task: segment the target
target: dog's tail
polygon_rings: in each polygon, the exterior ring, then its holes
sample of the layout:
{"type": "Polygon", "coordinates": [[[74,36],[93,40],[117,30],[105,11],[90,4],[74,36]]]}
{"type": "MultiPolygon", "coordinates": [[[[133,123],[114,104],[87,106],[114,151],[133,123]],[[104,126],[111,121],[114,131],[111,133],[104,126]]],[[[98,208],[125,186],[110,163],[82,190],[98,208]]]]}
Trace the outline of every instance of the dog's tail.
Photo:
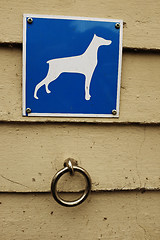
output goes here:
{"type": "Polygon", "coordinates": [[[51,63],[55,60],[53,58],[52,60],[48,60],[46,63],[50,64],[51,63]]]}

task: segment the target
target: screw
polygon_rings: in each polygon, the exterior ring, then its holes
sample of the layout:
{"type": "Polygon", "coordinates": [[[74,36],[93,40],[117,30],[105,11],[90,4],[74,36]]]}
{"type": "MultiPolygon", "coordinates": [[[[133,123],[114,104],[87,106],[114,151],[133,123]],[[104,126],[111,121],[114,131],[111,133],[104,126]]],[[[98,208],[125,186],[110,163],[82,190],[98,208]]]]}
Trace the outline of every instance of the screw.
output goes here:
{"type": "Polygon", "coordinates": [[[120,23],[116,23],[115,26],[116,29],[119,29],[120,27],[120,23]]]}
{"type": "Polygon", "coordinates": [[[30,25],[33,21],[33,20],[30,16],[27,20],[27,21],[30,25]]]}
{"type": "Polygon", "coordinates": [[[112,112],[113,115],[116,115],[117,114],[117,110],[113,109],[112,112]]]}
{"type": "Polygon", "coordinates": [[[31,113],[31,109],[29,108],[27,108],[26,111],[26,113],[29,113],[27,114],[31,113]]]}

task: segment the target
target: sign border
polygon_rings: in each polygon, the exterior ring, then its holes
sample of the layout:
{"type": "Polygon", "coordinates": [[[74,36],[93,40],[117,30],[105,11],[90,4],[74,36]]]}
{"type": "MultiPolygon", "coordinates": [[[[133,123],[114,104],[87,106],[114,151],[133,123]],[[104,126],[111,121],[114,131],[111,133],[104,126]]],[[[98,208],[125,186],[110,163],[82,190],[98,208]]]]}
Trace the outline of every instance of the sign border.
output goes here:
{"type": "Polygon", "coordinates": [[[122,49],[123,29],[123,20],[113,19],[100,18],[84,17],[72,16],[54,15],[50,15],[30,14],[23,14],[23,55],[22,59],[23,61],[22,65],[23,69],[23,75],[22,73],[23,78],[22,85],[22,114],[23,116],[44,117],[80,117],[84,118],[88,117],[101,118],[117,118],[119,117],[120,97],[121,74],[122,64],[122,49]],[[111,22],[120,23],[119,47],[119,52],[118,69],[117,90],[117,96],[116,109],[117,113],[116,115],[110,114],[86,114],[63,113],[26,113],[26,19],[29,18],[29,17],[54,19],[64,19],[81,20],[98,21],[107,22],[111,22]]]}

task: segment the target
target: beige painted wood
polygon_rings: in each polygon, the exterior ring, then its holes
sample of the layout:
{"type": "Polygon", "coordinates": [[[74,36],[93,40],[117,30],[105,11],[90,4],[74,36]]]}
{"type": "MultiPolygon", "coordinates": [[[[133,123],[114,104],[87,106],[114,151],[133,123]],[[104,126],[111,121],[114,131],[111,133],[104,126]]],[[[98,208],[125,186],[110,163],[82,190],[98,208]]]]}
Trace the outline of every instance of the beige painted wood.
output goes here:
{"type": "MultiPolygon", "coordinates": [[[[115,239],[122,240],[159,240],[160,232],[160,206],[159,201],[160,197],[159,192],[147,192],[143,194],[136,192],[117,192],[113,193],[92,193],[88,200],[81,205],[74,208],[66,208],[59,205],[53,200],[50,194],[31,194],[27,195],[19,194],[0,194],[0,202],[1,200],[0,209],[1,214],[0,223],[1,239],[6,240],[10,239],[23,240],[35,240],[62,239],[69,240],[73,239],[84,240],[111,240],[115,239]]],[[[74,196],[71,194],[70,199],[74,196]]]]}
{"type": "MultiPolygon", "coordinates": [[[[0,47],[0,77],[1,75],[0,84],[0,121],[20,121],[24,122],[28,121],[33,122],[49,121],[56,122],[62,121],[79,122],[129,122],[152,123],[160,123],[160,111],[158,111],[160,103],[160,60],[160,56],[157,54],[151,54],[125,53],[123,56],[122,79],[121,90],[120,113],[120,119],[92,118],[58,118],[52,117],[48,118],[44,117],[22,117],[22,53],[20,49],[8,48],[0,47]]],[[[50,87],[52,90],[52,83],[50,87]]]]}
{"type": "MultiPolygon", "coordinates": [[[[70,157],[76,159],[81,167],[85,168],[89,173],[92,179],[92,190],[121,190],[141,188],[152,189],[159,189],[160,185],[160,150],[159,146],[160,140],[160,127],[130,126],[91,125],[37,124],[0,124],[1,143],[0,148],[0,160],[1,165],[0,172],[0,191],[9,192],[15,191],[18,192],[45,192],[50,191],[50,184],[54,174],[63,167],[64,160],[70,157]]],[[[81,191],[84,187],[84,182],[78,175],[75,179],[66,177],[61,182],[59,188],[62,191],[81,191]]]]}
{"type": "Polygon", "coordinates": [[[95,17],[117,19],[121,19],[125,22],[124,29],[124,47],[145,48],[151,48],[160,49],[160,35],[158,34],[160,30],[159,20],[160,4],[160,0],[148,0],[144,1],[134,0],[121,0],[123,1],[115,0],[103,0],[99,1],[95,0],[53,0],[47,0],[47,2],[40,0],[34,1],[30,0],[26,1],[18,0],[1,0],[0,9],[0,30],[1,34],[0,37],[0,42],[22,42],[22,17],[23,13],[43,14],[56,15],[82,16],[89,17],[95,17]]]}

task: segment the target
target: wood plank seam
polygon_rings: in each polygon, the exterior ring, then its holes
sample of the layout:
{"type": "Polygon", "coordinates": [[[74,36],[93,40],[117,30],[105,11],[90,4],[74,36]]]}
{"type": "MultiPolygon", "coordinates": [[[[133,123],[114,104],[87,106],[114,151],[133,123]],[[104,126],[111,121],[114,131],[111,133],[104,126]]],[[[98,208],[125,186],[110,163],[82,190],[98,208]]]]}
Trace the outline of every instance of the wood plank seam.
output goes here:
{"type": "MultiPolygon", "coordinates": [[[[157,54],[155,53],[159,54],[160,53],[160,49],[156,48],[141,48],[127,47],[123,47],[123,52],[125,53],[129,53],[127,52],[132,53],[132,52],[137,53],[150,53],[157,54]]],[[[22,49],[22,43],[14,42],[0,42],[0,48],[11,48],[22,49]]]]}
{"type": "Polygon", "coordinates": [[[70,121],[63,119],[61,121],[57,121],[55,118],[55,122],[52,118],[52,120],[45,120],[44,118],[44,121],[35,121],[33,122],[29,121],[29,119],[23,122],[24,121],[14,120],[0,120],[0,124],[12,124],[10,125],[19,124],[26,125],[30,124],[32,125],[37,124],[35,125],[42,124],[52,124],[56,125],[63,124],[67,125],[68,124],[74,126],[88,125],[92,125],[99,126],[97,125],[104,126],[108,125],[117,126],[151,126],[155,126],[159,127],[160,126],[160,122],[154,122],[156,121],[150,122],[136,122],[132,121],[124,122],[99,122],[95,120],[95,121],[90,122],[86,122],[85,119],[82,121],[76,120],[76,118],[75,117],[75,121],[70,121]]]}
{"type": "MultiPolygon", "coordinates": [[[[141,193],[143,194],[147,192],[149,193],[156,192],[160,192],[160,188],[147,188],[141,187],[143,188],[127,189],[111,189],[107,190],[109,189],[103,190],[91,190],[91,193],[101,193],[99,194],[104,193],[128,193],[130,192],[141,193]]],[[[0,191],[0,194],[13,194],[22,195],[20,194],[29,195],[35,194],[38,195],[47,194],[51,194],[51,192],[49,191],[40,191],[36,192],[34,191],[26,192],[20,191],[22,192],[10,191],[0,191]]],[[[65,193],[72,194],[77,193],[81,193],[84,191],[80,190],[82,191],[57,191],[61,194],[67,194],[65,193]]]]}

